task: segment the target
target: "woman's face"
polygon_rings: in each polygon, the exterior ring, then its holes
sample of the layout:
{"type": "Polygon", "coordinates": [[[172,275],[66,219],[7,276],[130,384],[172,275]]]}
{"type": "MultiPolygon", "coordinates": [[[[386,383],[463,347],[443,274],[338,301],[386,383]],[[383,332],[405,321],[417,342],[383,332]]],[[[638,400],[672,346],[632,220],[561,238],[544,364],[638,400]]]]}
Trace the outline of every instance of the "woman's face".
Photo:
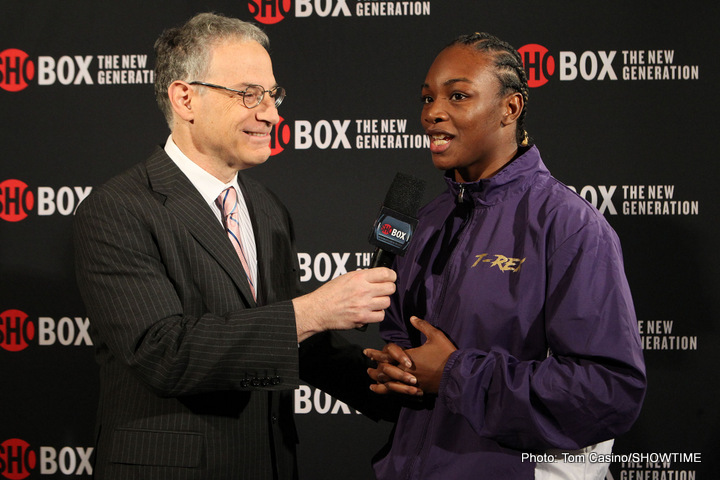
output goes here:
{"type": "Polygon", "coordinates": [[[441,170],[456,169],[456,180],[464,182],[474,181],[492,176],[513,157],[517,149],[515,130],[513,102],[517,102],[516,94],[500,95],[500,84],[491,55],[476,50],[471,46],[452,46],[444,50],[438,55],[428,71],[422,90],[423,108],[421,118],[422,124],[430,138],[430,147],[434,165],[441,170]]]}

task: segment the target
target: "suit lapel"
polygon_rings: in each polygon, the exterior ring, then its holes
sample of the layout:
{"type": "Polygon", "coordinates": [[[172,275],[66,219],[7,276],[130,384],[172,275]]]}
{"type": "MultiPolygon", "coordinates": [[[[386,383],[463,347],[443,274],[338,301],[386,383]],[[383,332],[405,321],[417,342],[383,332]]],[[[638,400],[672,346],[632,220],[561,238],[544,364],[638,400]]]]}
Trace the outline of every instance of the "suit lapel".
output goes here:
{"type": "Polygon", "coordinates": [[[262,305],[266,303],[266,281],[268,276],[263,259],[271,257],[265,254],[265,249],[270,247],[271,243],[270,222],[266,221],[259,221],[259,219],[267,219],[269,215],[265,208],[265,204],[260,201],[261,196],[257,194],[252,187],[252,183],[244,181],[244,177],[241,173],[238,177],[238,183],[240,187],[247,206],[253,229],[256,246],[256,251],[258,266],[258,278],[256,282],[256,294],[258,303],[262,305]]]}
{"type": "Polygon", "coordinates": [[[165,197],[164,205],[180,222],[184,224],[193,237],[213,256],[218,263],[230,276],[240,291],[247,306],[252,307],[256,306],[243,267],[224,230],[206,202],[190,181],[166,154],[163,149],[158,149],[146,162],[147,170],[151,189],[165,197]]]}

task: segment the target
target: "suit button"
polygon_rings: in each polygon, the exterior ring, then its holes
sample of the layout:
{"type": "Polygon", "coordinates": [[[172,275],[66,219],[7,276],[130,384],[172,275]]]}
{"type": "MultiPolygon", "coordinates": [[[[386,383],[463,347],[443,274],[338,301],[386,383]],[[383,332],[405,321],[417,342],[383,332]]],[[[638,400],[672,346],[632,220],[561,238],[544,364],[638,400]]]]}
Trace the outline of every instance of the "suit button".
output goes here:
{"type": "Polygon", "coordinates": [[[273,414],[271,417],[271,422],[274,424],[276,424],[278,419],[277,416],[278,415],[273,414]]]}

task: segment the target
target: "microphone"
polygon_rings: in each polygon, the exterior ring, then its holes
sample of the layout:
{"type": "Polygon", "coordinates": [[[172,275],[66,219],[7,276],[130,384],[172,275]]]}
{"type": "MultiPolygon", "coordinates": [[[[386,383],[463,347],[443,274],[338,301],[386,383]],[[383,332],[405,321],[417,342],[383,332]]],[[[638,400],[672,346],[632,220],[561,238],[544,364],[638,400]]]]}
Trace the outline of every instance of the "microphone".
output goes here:
{"type": "Polygon", "coordinates": [[[369,243],[377,247],[372,258],[371,267],[385,266],[389,268],[397,255],[403,256],[406,252],[417,225],[417,212],[422,201],[425,187],[425,182],[410,175],[398,172],[395,177],[389,189],[369,237],[369,243]]]}
{"type": "MultiPolygon", "coordinates": [[[[403,256],[406,252],[417,225],[417,211],[422,201],[425,187],[425,182],[412,176],[398,172],[395,177],[389,189],[369,237],[369,243],[376,246],[371,261],[371,269],[379,266],[390,268],[396,255],[403,256]]],[[[367,324],[355,329],[364,332],[367,328],[367,324]]]]}

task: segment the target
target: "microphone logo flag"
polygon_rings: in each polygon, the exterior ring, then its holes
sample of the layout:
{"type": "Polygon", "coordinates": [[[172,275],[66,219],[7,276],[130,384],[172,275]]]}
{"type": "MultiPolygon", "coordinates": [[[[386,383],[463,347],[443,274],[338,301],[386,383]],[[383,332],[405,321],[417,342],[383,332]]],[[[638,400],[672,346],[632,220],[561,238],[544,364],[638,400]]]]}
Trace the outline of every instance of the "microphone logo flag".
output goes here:
{"type": "Polygon", "coordinates": [[[408,216],[383,206],[369,238],[369,242],[385,251],[390,252],[396,255],[404,255],[417,225],[417,219],[408,216]]]}

